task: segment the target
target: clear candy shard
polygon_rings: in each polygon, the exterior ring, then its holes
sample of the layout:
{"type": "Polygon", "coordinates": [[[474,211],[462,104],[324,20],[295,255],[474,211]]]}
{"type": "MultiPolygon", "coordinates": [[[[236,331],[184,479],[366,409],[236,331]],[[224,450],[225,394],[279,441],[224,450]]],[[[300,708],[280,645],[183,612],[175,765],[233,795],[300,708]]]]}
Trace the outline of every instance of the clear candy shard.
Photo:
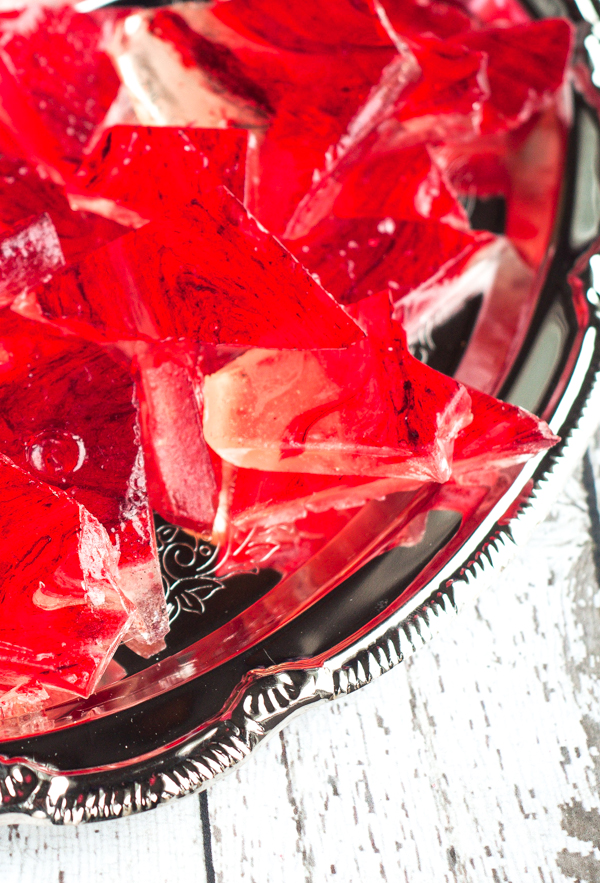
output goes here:
{"type": "Polygon", "coordinates": [[[48,214],[44,213],[38,217],[23,221],[8,231],[0,234],[0,307],[10,305],[16,297],[46,281],[65,263],[63,252],[54,226],[48,214]]]}
{"type": "Polygon", "coordinates": [[[281,350],[273,352],[255,347],[205,379],[204,431],[207,442],[220,457],[236,466],[273,471],[368,475],[444,482],[449,477],[453,441],[457,433],[470,419],[469,396],[455,381],[436,372],[414,359],[394,332],[390,319],[390,303],[386,293],[361,301],[356,315],[369,331],[368,338],[344,350],[281,350]]]}

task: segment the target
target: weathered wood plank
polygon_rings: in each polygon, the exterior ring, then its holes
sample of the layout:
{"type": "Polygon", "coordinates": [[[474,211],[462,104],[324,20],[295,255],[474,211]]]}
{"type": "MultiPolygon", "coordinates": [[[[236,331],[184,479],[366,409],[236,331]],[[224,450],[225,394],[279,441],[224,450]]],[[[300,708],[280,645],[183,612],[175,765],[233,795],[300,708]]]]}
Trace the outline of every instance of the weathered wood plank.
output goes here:
{"type": "Polygon", "coordinates": [[[0,827],[0,877],[4,883],[113,883],[122,880],[132,883],[173,883],[180,880],[192,883],[212,883],[207,879],[204,861],[204,848],[199,810],[198,797],[190,797],[135,817],[76,828],[58,828],[24,825],[0,827]]]}
{"type": "Polygon", "coordinates": [[[585,488],[576,478],[530,544],[474,609],[463,612],[435,642],[421,650],[410,662],[346,701],[314,710],[285,729],[280,742],[272,742],[247,767],[212,790],[208,799],[214,833],[213,850],[218,880],[315,881],[405,880],[409,883],[505,881],[600,881],[600,685],[596,679],[600,662],[600,612],[585,488]]]}

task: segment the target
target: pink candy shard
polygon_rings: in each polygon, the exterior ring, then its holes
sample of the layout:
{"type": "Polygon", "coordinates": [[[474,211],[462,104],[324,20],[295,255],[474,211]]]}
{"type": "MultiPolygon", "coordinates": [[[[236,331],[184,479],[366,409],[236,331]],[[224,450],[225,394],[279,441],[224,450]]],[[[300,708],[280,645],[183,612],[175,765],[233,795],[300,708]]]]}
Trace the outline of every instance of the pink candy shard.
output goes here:
{"type": "Polygon", "coordinates": [[[127,639],[144,656],[161,646],[168,627],[162,582],[157,562],[151,510],[148,504],[135,393],[129,371],[101,348],[80,339],[66,338],[45,326],[21,318],[8,309],[0,314],[0,451],[34,477],[58,488],[82,505],[104,526],[119,556],[119,586],[136,610],[127,639]]]}
{"type": "Polygon", "coordinates": [[[369,329],[369,338],[341,351],[275,351],[252,349],[205,379],[204,431],[207,442],[221,458],[237,466],[274,471],[364,475],[438,481],[449,479],[453,440],[464,424],[470,421],[469,396],[455,381],[430,370],[411,356],[400,339],[395,338],[389,317],[390,303],[386,294],[361,301],[360,319],[369,329]]]}
{"type": "Polygon", "coordinates": [[[184,352],[173,347],[139,347],[134,361],[138,372],[145,459],[147,466],[149,496],[152,507],[172,523],[198,531],[210,529],[215,514],[218,490],[210,453],[202,433],[202,403],[200,386],[194,383],[194,370],[184,352]]]}
{"type": "Polygon", "coordinates": [[[292,347],[345,347],[363,336],[351,319],[274,237],[261,228],[230,193],[222,188],[207,205],[193,204],[187,212],[133,231],[85,258],[81,263],[56,274],[50,283],[34,292],[42,316],[82,335],[108,341],[185,339],[192,342],[241,346],[292,347]]]}
{"type": "Polygon", "coordinates": [[[240,130],[179,129],[168,127],[121,126],[108,129],[79,169],[73,186],[79,194],[97,202],[97,210],[122,218],[119,207],[123,206],[132,210],[147,220],[160,218],[174,202],[175,206],[189,203],[193,198],[202,201],[204,192],[222,183],[241,200],[244,196],[245,162],[247,133],[240,130]],[[105,200],[109,205],[103,205],[100,200],[105,200]]]}
{"type": "Polygon", "coordinates": [[[15,675],[4,683],[0,683],[0,733],[3,739],[22,734],[21,726],[26,725],[28,735],[42,730],[47,720],[44,710],[63,701],[72,701],[74,697],[72,692],[41,684],[37,680],[15,675]]]}
{"type": "Polygon", "coordinates": [[[64,257],[56,231],[48,215],[44,214],[37,218],[24,221],[14,227],[10,232],[0,233],[0,307],[11,304],[15,297],[49,279],[55,271],[64,265],[64,257]]]}
{"type": "Polygon", "coordinates": [[[85,255],[126,232],[126,228],[112,221],[86,211],[76,212],[72,210],[63,188],[41,175],[33,165],[18,156],[3,154],[0,158],[0,233],[10,232],[16,224],[45,213],[49,216],[56,231],[66,262],[77,261],[85,255]]]}
{"type": "Polygon", "coordinates": [[[119,82],[109,58],[100,48],[102,29],[90,16],[77,13],[69,6],[50,8],[34,3],[18,14],[6,13],[0,15],[0,73],[2,80],[2,116],[24,151],[63,178],[68,178],[75,170],[88,143],[107,112],[118,91],[119,82]]]}
{"type": "Polygon", "coordinates": [[[19,677],[87,696],[92,692],[128,626],[130,618],[129,607],[118,588],[115,551],[100,523],[68,495],[36,480],[15,465],[5,455],[0,455],[0,493],[3,504],[0,510],[0,577],[2,588],[0,626],[0,683],[19,677]]]}

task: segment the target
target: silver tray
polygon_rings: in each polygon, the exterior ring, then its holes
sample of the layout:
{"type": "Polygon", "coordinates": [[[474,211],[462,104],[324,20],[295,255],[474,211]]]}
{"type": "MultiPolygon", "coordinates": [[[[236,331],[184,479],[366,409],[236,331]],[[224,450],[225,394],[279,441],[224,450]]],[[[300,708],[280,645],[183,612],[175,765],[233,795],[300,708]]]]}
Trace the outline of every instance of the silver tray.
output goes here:
{"type": "MultiPolygon", "coordinates": [[[[214,571],[215,551],[165,522],[156,525],[172,627],[166,652],[146,662],[122,648],[117,657],[128,676],[86,700],[68,703],[52,711],[49,731],[0,742],[0,820],[73,824],[128,816],[204,788],[242,762],[268,737],[304,709],[362,687],[401,662],[442,627],[493,580],[545,514],[585,450],[600,420],[600,261],[592,247],[600,232],[600,130],[597,112],[576,94],[566,173],[552,249],[544,281],[518,347],[496,385],[499,396],[542,414],[563,441],[548,453],[503,474],[474,515],[462,520],[454,511],[431,512],[424,539],[415,546],[395,548],[370,560],[370,554],[392,529],[406,502],[398,494],[366,505],[345,534],[330,542],[311,572],[305,568],[281,581],[273,569],[219,578],[214,571]],[[356,545],[359,536],[365,563],[344,575],[345,542],[356,545]],[[314,568],[318,567],[321,581],[315,592],[314,568]]],[[[437,367],[460,370],[461,358],[477,357],[476,348],[486,346],[486,315],[465,311],[429,337],[422,355],[437,367]]],[[[567,15],[579,24],[579,52],[585,64],[600,54],[600,44],[574,3],[538,0],[528,5],[534,15],[567,15]]],[[[600,20],[589,0],[583,10],[592,25],[600,20]]]]}

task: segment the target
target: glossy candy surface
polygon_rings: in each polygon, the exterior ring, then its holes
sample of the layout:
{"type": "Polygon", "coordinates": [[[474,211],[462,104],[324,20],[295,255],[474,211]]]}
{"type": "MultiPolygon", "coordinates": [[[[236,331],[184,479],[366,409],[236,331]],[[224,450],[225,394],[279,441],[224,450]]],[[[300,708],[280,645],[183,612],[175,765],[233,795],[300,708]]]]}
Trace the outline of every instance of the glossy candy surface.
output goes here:
{"type": "Polygon", "coordinates": [[[274,0],[221,0],[154,9],[107,9],[87,16],[66,5],[0,12],[0,490],[3,524],[0,558],[0,717],[44,727],[44,709],[75,695],[83,696],[124,673],[110,658],[121,641],[145,657],[162,651],[168,624],[150,509],[215,545],[219,576],[265,566],[276,572],[289,609],[305,591],[318,597],[382,550],[421,542],[431,511],[448,508],[467,520],[506,470],[557,442],[539,418],[478,392],[508,372],[534,306],[551,238],[564,162],[569,107],[563,96],[573,38],[572,26],[558,19],[531,23],[516,4],[438,0],[337,0],[286,5],[274,0]],[[460,362],[455,378],[439,373],[412,355],[438,327],[476,304],[490,331],[487,363],[460,362]],[[477,230],[473,205],[490,198],[504,200],[506,223],[477,230]],[[381,536],[374,520],[385,509],[391,519],[381,536]]]}

